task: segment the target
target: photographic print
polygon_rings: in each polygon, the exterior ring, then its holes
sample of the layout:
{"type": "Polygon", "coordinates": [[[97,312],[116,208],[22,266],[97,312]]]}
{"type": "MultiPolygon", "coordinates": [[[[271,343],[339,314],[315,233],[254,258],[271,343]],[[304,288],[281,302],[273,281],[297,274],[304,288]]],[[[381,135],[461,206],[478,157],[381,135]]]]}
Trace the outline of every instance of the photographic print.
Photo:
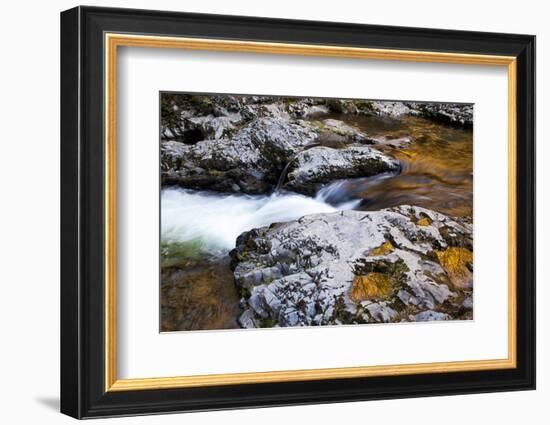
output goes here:
{"type": "Polygon", "coordinates": [[[161,92],[160,97],[160,266],[160,331],[176,331],[415,322],[473,319],[473,105],[432,102],[161,92]]]}

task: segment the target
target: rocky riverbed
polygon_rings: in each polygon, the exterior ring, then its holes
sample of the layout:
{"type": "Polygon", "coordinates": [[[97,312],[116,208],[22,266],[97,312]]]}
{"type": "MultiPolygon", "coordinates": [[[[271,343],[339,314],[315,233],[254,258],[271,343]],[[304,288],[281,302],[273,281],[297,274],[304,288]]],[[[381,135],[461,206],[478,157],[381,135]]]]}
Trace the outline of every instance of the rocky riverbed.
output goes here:
{"type": "Polygon", "coordinates": [[[180,330],[350,324],[415,321],[471,319],[473,315],[472,162],[473,107],[468,105],[248,96],[208,96],[163,94],[161,121],[161,326],[162,331],[180,330]]]}

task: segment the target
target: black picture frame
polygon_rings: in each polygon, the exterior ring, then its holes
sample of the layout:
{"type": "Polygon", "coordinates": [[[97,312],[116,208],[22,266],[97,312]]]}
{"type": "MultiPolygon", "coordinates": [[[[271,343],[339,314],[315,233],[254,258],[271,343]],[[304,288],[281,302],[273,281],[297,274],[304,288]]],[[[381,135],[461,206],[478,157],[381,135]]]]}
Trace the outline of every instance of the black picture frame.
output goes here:
{"type": "Polygon", "coordinates": [[[535,36],[527,35],[458,31],[230,16],[109,8],[77,7],[61,13],[61,366],[61,412],[76,418],[82,418],[304,404],[535,389],[535,36]],[[105,392],[104,291],[104,156],[104,36],[105,32],[158,35],[356,47],[512,56],[517,58],[517,330],[517,367],[512,369],[288,382],[111,392],[105,392]]]}

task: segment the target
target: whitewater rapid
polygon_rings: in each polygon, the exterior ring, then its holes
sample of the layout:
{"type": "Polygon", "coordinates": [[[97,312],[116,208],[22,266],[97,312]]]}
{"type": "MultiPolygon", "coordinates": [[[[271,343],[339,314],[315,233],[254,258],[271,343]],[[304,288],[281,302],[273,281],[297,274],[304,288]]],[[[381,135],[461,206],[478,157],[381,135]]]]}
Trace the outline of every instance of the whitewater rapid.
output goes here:
{"type": "Polygon", "coordinates": [[[192,242],[199,244],[202,252],[210,254],[223,254],[234,248],[238,236],[245,231],[279,222],[294,220],[309,214],[326,213],[353,209],[358,206],[361,200],[350,200],[332,205],[328,203],[329,198],[340,188],[341,182],[334,182],[319,191],[315,198],[289,192],[258,196],[235,194],[219,194],[211,192],[197,191],[173,187],[161,190],[161,240],[163,244],[192,242]]]}

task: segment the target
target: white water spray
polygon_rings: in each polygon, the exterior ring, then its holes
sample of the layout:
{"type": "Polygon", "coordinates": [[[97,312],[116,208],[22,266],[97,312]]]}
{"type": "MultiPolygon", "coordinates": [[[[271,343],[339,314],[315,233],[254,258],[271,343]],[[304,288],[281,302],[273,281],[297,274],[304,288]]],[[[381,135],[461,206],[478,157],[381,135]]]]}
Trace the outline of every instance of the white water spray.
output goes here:
{"type": "MultiPolygon", "coordinates": [[[[198,242],[202,251],[211,254],[221,254],[235,247],[236,238],[245,231],[279,222],[294,220],[306,215],[320,213],[327,213],[355,208],[361,201],[355,200],[332,206],[326,202],[326,191],[340,182],[335,182],[320,191],[316,199],[298,194],[286,192],[263,196],[215,194],[210,192],[188,190],[179,188],[168,188],[161,191],[161,239],[163,243],[175,243],[198,242]]],[[[337,190],[339,186],[332,189],[337,190]]]]}

